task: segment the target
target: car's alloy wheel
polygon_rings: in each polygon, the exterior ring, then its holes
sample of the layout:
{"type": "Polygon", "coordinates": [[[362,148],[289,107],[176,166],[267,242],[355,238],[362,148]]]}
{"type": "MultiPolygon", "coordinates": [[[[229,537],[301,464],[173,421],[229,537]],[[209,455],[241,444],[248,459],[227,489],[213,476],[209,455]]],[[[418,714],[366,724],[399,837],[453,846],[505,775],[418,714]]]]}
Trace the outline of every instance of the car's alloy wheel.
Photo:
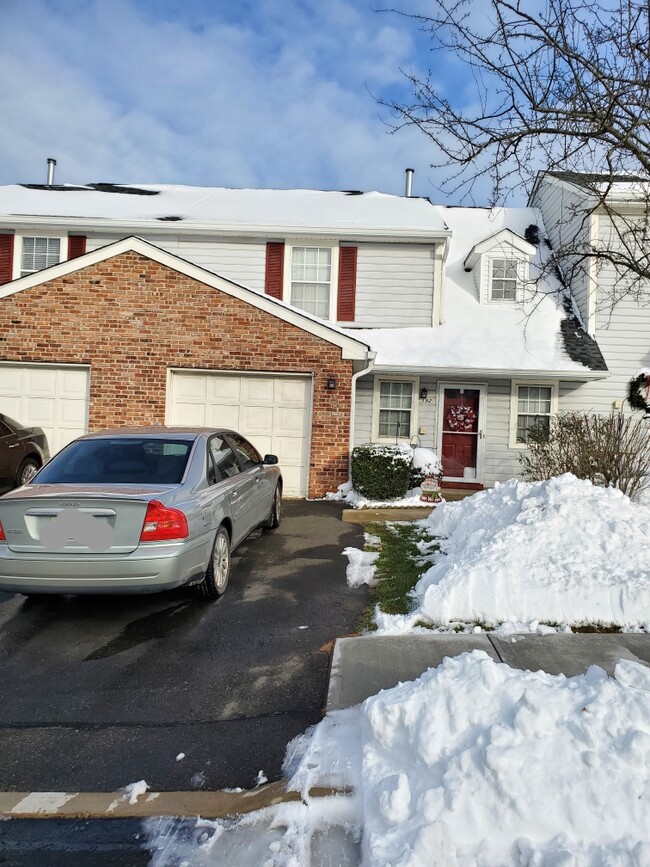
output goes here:
{"type": "Polygon", "coordinates": [[[198,592],[204,597],[210,599],[216,599],[223,595],[228,584],[230,569],[230,540],[227,530],[222,525],[217,532],[213,547],[212,555],[203,580],[197,586],[198,592]]]}
{"type": "Polygon", "coordinates": [[[27,458],[20,466],[17,475],[17,484],[20,486],[28,484],[38,471],[40,467],[39,463],[34,458],[27,458]]]}

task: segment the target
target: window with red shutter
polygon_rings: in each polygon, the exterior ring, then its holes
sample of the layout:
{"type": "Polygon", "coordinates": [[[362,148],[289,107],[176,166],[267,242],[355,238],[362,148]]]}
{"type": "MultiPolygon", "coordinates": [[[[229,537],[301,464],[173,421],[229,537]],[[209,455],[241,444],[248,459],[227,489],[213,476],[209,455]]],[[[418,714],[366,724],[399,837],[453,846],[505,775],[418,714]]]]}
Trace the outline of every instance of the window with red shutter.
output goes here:
{"type": "Polygon", "coordinates": [[[282,299],[283,291],[284,251],[284,242],[267,242],[266,247],[265,291],[269,295],[278,299],[282,299]]]}
{"type": "Polygon", "coordinates": [[[13,261],[14,239],[13,234],[0,234],[0,284],[4,284],[10,282],[13,276],[13,261]]]}
{"type": "Polygon", "coordinates": [[[357,247],[341,247],[339,253],[339,269],[337,315],[337,321],[354,321],[355,315],[356,282],[357,264],[357,247]]]}

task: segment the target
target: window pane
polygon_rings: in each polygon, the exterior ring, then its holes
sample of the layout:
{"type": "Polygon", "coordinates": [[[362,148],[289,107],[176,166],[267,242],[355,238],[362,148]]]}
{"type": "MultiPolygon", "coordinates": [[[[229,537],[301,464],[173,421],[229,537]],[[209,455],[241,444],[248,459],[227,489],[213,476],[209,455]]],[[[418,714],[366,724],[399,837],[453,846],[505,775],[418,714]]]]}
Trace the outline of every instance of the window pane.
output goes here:
{"type": "Polygon", "coordinates": [[[34,272],[58,263],[60,260],[60,238],[47,238],[25,237],[22,241],[21,268],[21,276],[34,272]]]}
{"type": "Polygon", "coordinates": [[[329,318],[330,308],[331,274],[331,248],[305,247],[293,247],[292,252],[292,259],[291,272],[292,276],[291,293],[291,303],[295,306],[321,318],[329,318]]]}
{"type": "Polygon", "coordinates": [[[492,300],[515,300],[518,274],[518,264],[516,259],[493,259],[492,264],[491,295],[492,300]]]}
{"type": "Polygon", "coordinates": [[[379,402],[379,429],[378,433],[380,437],[401,438],[410,438],[411,432],[411,417],[413,398],[413,382],[383,381],[380,383],[379,402]]]}
{"type": "Polygon", "coordinates": [[[517,421],[516,442],[521,443],[528,442],[530,429],[535,426],[541,426],[548,433],[550,426],[550,420],[552,405],[552,397],[553,389],[549,386],[518,386],[517,393],[517,421]]]}

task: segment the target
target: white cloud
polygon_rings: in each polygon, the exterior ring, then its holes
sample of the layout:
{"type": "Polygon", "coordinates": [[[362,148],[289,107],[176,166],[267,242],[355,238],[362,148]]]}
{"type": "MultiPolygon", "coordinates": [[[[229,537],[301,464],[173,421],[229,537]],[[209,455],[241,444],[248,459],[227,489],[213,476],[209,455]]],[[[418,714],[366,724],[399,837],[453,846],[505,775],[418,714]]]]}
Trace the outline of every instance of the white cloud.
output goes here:
{"type": "Polygon", "coordinates": [[[220,4],[185,3],[175,17],[160,17],[158,3],[134,0],[5,0],[0,38],[0,80],[13,84],[0,91],[0,111],[6,122],[0,164],[0,183],[45,181],[45,157],[57,157],[57,182],[116,181],[256,186],[377,189],[398,193],[403,191],[403,168],[416,167],[415,194],[433,194],[428,167],[433,158],[427,138],[414,130],[388,135],[384,113],[370,94],[401,86],[400,68],[418,61],[408,24],[353,0],[268,2],[261,0],[242,3],[241,20],[219,17],[220,4]]]}

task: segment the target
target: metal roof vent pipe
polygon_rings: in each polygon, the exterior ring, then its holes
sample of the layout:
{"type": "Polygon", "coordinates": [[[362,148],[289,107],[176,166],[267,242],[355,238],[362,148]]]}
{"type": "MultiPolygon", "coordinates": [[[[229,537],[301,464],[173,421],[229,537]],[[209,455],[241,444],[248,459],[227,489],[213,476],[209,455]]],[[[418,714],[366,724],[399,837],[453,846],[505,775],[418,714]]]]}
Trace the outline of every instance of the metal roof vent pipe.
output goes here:
{"type": "Polygon", "coordinates": [[[413,168],[407,168],[405,171],[406,178],[405,181],[405,197],[412,197],[412,189],[414,170],[413,168]]]}
{"type": "Polygon", "coordinates": [[[54,172],[56,164],[56,159],[52,158],[47,158],[47,186],[52,186],[54,183],[54,172]]]}

